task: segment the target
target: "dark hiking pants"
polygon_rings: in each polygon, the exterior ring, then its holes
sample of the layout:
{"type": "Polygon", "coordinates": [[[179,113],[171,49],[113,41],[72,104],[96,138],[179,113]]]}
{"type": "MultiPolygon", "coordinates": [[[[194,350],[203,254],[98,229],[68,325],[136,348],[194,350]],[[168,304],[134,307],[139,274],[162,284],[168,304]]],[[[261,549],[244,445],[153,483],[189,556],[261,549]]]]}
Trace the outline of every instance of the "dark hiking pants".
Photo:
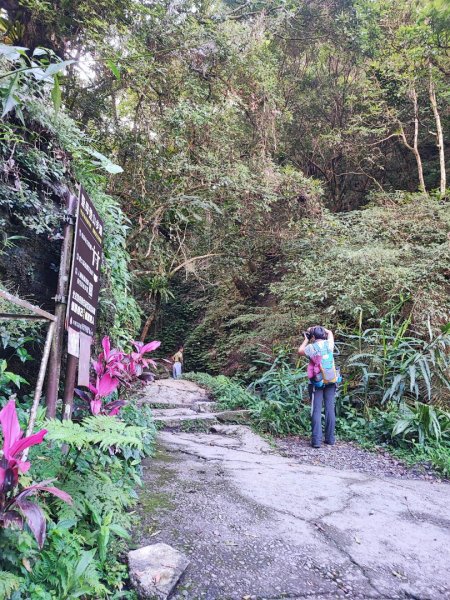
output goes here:
{"type": "Polygon", "coordinates": [[[317,446],[321,445],[322,439],[322,425],[321,421],[322,409],[322,405],[325,404],[325,442],[331,444],[335,444],[335,406],[336,384],[331,384],[327,385],[322,388],[315,388],[311,383],[309,386],[309,393],[312,405],[311,410],[312,445],[317,446]]]}

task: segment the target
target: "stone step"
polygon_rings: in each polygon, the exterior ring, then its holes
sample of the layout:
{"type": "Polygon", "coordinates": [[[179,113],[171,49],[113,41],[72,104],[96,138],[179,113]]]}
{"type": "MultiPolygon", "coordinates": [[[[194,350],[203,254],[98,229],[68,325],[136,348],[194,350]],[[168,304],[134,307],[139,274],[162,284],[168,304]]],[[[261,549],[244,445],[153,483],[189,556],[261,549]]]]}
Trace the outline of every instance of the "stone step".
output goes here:
{"type": "Polygon", "coordinates": [[[215,412],[218,408],[217,403],[210,401],[206,400],[200,401],[193,401],[189,399],[184,402],[170,400],[154,401],[145,402],[149,407],[153,409],[154,415],[156,411],[164,409],[191,409],[199,413],[204,412],[215,412]]]}
{"type": "Polygon", "coordinates": [[[202,401],[198,402],[194,402],[193,408],[196,412],[201,413],[207,412],[212,413],[218,411],[218,406],[216,402],[210,401],[202,401]]]}
{"type": "Polygon", "coordinates": [[[218,421],[225,423],[241,423],[248,422],[251,417],[251,410],[239,409],[241,410],[232,410],[224,411],[220,412],[215,415],[218,421]]]}
{"type": "Polygon", "coordinates": [[[182,417],[184,416],[189,417],[189,416],[194,417],[198,415],[197,411],[194,410],[190,407],[170,407],[172,408],[157,409],[153,409],[152,412],[154,420],[161,418],[165,418],[182,417]]]}
{"type": "Polygon", "coordinates": [[[159,380],[144,387],[139,397],[139,403],[143,403],[153,406],[168,405],[176,407],[190,406],[196,402],[204,402],[209,400],[209,394],[203,389],[192,382],[182,380],[165,379],[159,380]]]}
{"type": "Polygon", "coordinates": [[[155,424],[160,428],[176,428],[186,426],[187,422],[192,422],[193,430],[197,425],[203,429],[208,425],[214,425],[220,422],[229,423],[240,423],[248,421],[250,417],[251,411],[247,410],[224,411],[218,412],[196,412],[195,410],[184,408],[173,408],[169,409],[156,409],[153,411],[155,424]]]}
{"type": "Polygon", "coordinates": [[[177,429],[186,428],[194,430],[199,429],[203,431],[218,423],[215,413],[200,413],[192,412],[192,414],[176,415],[161,415],[154,417],[154,422],[158,429],[177,429]]]}

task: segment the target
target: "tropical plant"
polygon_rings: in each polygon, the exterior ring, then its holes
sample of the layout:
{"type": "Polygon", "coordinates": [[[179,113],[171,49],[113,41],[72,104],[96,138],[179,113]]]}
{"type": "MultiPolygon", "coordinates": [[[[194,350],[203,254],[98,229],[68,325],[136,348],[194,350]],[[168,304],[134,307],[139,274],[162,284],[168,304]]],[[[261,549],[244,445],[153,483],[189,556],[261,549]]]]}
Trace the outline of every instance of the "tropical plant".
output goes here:
{"type": "Polygon", "coordinates": [[[3,74],[0,80],[0,96],[3,106],[2,118],[13,110],[18,117],[25,124],[22,108],[29,99],[30,93],[29,86],[33,87],[35,92],[41,88],[44,96],[47,92],[46,88],[51,87],[51,95],[55,108],[59,109],[61,105],[61,92],[58,74],[75,62],[72,60],[62,61],[51,50],[43,48],[35,48],[30,56],[27,48],[9,45],[0,44],[0,57],[10,64],[11,70],[3,74]]]}
{"type": "Polygon", "coordinates": [[[8,366],[7,361],[3,358],[0,362],[0,400],[6,400],[12,393],[11,383],[17,388],[20,389],[21,384],[28,384],[27,380],[18,374],[12,372],[7,370],[8,366]]]}
{"type": "Polygon", "coordinates": [[[71,504],[72,500],[69,494],[53,486],[48,485],[54,480],[48,480],[17,490],[19,483],[19,472],[24,473],[28,471],[31,465],[22,459],[22,453],[27,449],[42,442],[47,430],[43,429],[33,435],[24,437],[19,425],[15,405],[13,398],[0,412],[0,423],[2,427],[3,439],[2,457],[0,461],[0,526],[5,527],[15,526],[22,529],[26,523],[35,537],[40,547],[44,544],[46,532],[46,521],[45,516],[38,504],[30,501],[29,497],[42,492],[47,492],[71,504]]]}
{"type": "Polygon", "coordinates": [[[97,415],[101,413],[116,416],[125,402],[119,398],[105,402],[121,385],[128,386],[134,381],[139,380],[145,383],[154,380],[153,373],[144,373],[144,369],[149,366],[156,367],[155,361],[145,357],[146,353],[153,351],[159,347],[162,342],[154,341],[146,344],[139,342],[131,342],[136,350],[127,354],[117,349],[111,348],[109,336],[105,336],[102,341],[103,350],[93,364],[93,369],[97,378],[89,384],[88,391],[77,389],[75,390],[78,396],[89,404],[92,414],[97,415]]]}
{"type": "Polygon", "coordinates": [[[399,417],[394,426],[392,432],[392,436],[402,436],[406,438],[418,439],[419,444],[424,445],[428,441],[433,441],[440,442],[444,436],[450,441],[450,413],[440,410],[433,406],[416,401],[413,405],[401,404],[399,412],[399,417]]]}
{"type": "Polygon", "coordinates": [[[183,378],[196,383],[204,387],[210,391],[212,397],[217,403],[220,408],[225,410],[244,409],[248,409],[252,407],[255,401],[255,397],[248,391],[237,381],[222,375],[214,376],[204,373],[186,373],[183,378]]]}
{"type": "Polygon", "coordinates": [[[421,398],[431,401],[439,390],[443,393],[448,393],[450,386],[448,371],[450,367],[450,336],[446,332],[434,336],[430,328],[428,340],[414,335],[408,331],[409,319],[397,325],[392,315],[382,321],[381,326],[362,331],[355,335],[350,334],[344,335],[350,354],[347,367],[352,384],[350,390],[352,397],[361,401],[367,406],[373,403],[385,403],[391,401],[399,403],[409,399],[417,401],[421,398]]]}
{"type": "Polygon", "coordinates": [[[248,387],[257,395],[258,400],[253,407],[253,415],[259,428],[275,435],[287,435],[297,433],[303,433],[307,431],[309,418],[308,409],[305,403],[307,392],[308,379],[305,368],[298,364],[294,366],[292,362],[292,349],[285,347],[280,347],[274,349],[274,358],[267,356],[265,360],[258,360],[254,363],[267,368],[262,375],[248,387]]]}

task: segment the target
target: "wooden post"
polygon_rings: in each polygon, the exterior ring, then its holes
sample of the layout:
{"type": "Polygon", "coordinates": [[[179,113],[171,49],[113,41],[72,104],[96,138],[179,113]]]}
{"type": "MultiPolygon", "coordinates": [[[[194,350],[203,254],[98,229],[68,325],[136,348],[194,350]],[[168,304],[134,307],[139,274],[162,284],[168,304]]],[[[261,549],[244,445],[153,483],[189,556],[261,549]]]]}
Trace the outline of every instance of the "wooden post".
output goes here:
{"type": "Polygon", "coordinates": [[[64,236],[61,254],[60,265],[57,288],[55,299],[55,315],[57,319],[55,334],[51,348],[49,367],[49,373],[47,381],[46,394],[47,418],[54,418],[56,415],[56,411],[59,386],[63,343],[65,323],[67,296],[69,287],[70,270],[74,233],[75,217],[78,198],[68,190],[66,192],[66,211],[67,219],[64,226],[64,236]]]}
{"type": "MultiPolygon", "coordinates": [[[[45,343],[44,349],[34,395],[33,403],[30,412],[30,416],[26,434],[27,437],[32,434],[36,418],[43,387],[46,370],[47,366],[56,325],[55,321],[50,321],[45,343]]],[[[29,447],[23,451],[22,460],[26,461],[28,455],[29,447]]]]}
{"type": "Polygon", "coordinates": [[[73,402],[75,385],[76,375],[78,363],[78,358],[71,354],[68,354],[67,360],[64,391],[63,402],[64,409],[63,412],[63,420],[71,419],[73,408],[73,402]]]}

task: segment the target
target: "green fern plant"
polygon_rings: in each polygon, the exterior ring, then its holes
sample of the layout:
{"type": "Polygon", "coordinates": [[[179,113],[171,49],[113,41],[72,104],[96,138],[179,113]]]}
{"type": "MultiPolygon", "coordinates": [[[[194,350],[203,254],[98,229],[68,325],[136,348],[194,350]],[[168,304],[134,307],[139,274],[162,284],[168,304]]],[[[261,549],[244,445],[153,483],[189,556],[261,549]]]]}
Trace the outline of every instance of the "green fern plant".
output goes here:
{"type": "Polygon", "coordinates": [[[17,591],[20,587],[23,579],[9,572],[4,571],[0,571],[0,598],[8,600],[14,591],[17,591]]]}
{"type": "Polygon", "coordinates": [[[83,550],[84,538],[74,531],[69,531],[74,522],[59,523],[49,534],[49,545],[41,554],[29,577],[31,583],[42,586],[55,592],[57,598],[61,600],[70,600],[81,597],[104,598],[107,594],[107,590],[101,581],[101,576],[98,570],[95,558],[96,550],[83,550]]]}
{"type": "Polygon", "coordinates": [[[63,443],[71,447],[81,450],[95,446],[104,451],[114,447],[117,450],[132,449],[143,450],[143,444],[142,439],[145,433],[145,429],[141,427],[133,425],[129,425],[115,418],[103,415],[85,417],[81,423],[76,423],[69,420],[59,421],[55,419],[47,422],[46,427],[48,431],[47,435],[47,439],[63,443]]]}

